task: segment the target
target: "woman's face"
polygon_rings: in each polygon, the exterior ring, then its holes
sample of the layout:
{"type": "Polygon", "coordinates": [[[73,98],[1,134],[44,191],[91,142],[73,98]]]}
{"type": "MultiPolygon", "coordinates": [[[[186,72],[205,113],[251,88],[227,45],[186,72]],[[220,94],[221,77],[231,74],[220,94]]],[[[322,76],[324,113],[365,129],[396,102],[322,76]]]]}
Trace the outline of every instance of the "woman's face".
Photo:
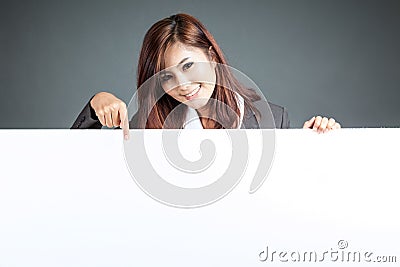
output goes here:
{"type": "Polygon", "coordinates": [[[210,98],[214,90],[216,81],[215,63],[210,60],[208,55],[206,55],[202,49],[185,45],[180,43],[176,43],[166,50],[164,58],[166,67],[160,74],[161,85],[166,93],[175,99],[195,109],[201,108],[205,106],[210,98]]]}

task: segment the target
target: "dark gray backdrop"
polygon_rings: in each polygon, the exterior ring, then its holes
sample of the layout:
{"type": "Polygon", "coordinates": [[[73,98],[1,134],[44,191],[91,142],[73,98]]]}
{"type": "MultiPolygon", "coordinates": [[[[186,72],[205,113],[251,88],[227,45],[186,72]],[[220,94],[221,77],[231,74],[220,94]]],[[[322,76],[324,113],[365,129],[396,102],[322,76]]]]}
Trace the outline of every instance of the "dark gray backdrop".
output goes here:
{"type": "Polygon", "coordinates": [[[69,128],[84,105],[94,93],[105,90],[112,92],[125,101],[129,101],[135,88],[136,68],[139,51],[144,34],[155,21],[178,12],[190,13],[200,19],[213,34],[228,58],[230,65],[244,72],[257,83],[270,101],[287,107],[293,127],[301,127],[304,120],[315,114],[333,116],[346,127],[399,127],[400,120],[400,0],[354,0],[332,1],[321,0],[265,1],[219,1],[215,0],[191,1],[33,1],[1,1],[0,12],[1,27],[0,58],[0,100],[1,128],[69,128]]]}

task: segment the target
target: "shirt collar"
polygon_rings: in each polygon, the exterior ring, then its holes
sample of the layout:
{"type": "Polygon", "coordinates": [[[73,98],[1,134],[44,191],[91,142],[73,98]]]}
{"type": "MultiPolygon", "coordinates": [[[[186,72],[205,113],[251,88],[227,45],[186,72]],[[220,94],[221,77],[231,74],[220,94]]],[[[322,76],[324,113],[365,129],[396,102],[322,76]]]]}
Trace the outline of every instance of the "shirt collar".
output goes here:
{"type": "MultiPolygon", "coordinates": [[[[201,122],[196,110],[190,107],[189,106],[186,113],[186,117],[185,122],[183,126],[184,129],[203,129],[201,122]]],[[[236,94],[238,100],[238,104],[240,112],[240,120],[237,129],[240,129],[242,124],[244,112],[244,98],[237,93],[236,94]]]]}

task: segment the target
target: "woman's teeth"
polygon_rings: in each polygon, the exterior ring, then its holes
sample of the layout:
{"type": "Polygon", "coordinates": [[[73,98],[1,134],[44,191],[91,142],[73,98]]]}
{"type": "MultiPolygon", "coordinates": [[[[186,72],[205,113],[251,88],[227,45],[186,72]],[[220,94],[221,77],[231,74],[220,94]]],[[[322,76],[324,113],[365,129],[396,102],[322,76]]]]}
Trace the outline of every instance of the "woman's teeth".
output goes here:
{"type": "Polygon", "coordinates": [[[200,85],[190,93],[184,96],[186,97],[190,97],[196,94],[200,89],[201,85],[200,85]]]}

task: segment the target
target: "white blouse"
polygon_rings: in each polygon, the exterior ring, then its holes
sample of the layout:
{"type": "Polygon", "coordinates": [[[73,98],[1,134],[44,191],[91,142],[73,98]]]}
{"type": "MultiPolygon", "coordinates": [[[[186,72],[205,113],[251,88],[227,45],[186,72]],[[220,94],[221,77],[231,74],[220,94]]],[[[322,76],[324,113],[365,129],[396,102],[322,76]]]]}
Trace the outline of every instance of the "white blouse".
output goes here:
{"type": "MultiPolygon", "coordinates": [[[[183,126],[184,129],[203,129],[200,118],[199,117],[196,110],[190,107],[189,106],[187,110],[185,122],[183,126]]],[[[237,93],[236,93],[238,97],[238,103],[240,111],[240,120],[237,129],[240,129],[243,120],[244,110],[244,99],[237,93]]]]}

